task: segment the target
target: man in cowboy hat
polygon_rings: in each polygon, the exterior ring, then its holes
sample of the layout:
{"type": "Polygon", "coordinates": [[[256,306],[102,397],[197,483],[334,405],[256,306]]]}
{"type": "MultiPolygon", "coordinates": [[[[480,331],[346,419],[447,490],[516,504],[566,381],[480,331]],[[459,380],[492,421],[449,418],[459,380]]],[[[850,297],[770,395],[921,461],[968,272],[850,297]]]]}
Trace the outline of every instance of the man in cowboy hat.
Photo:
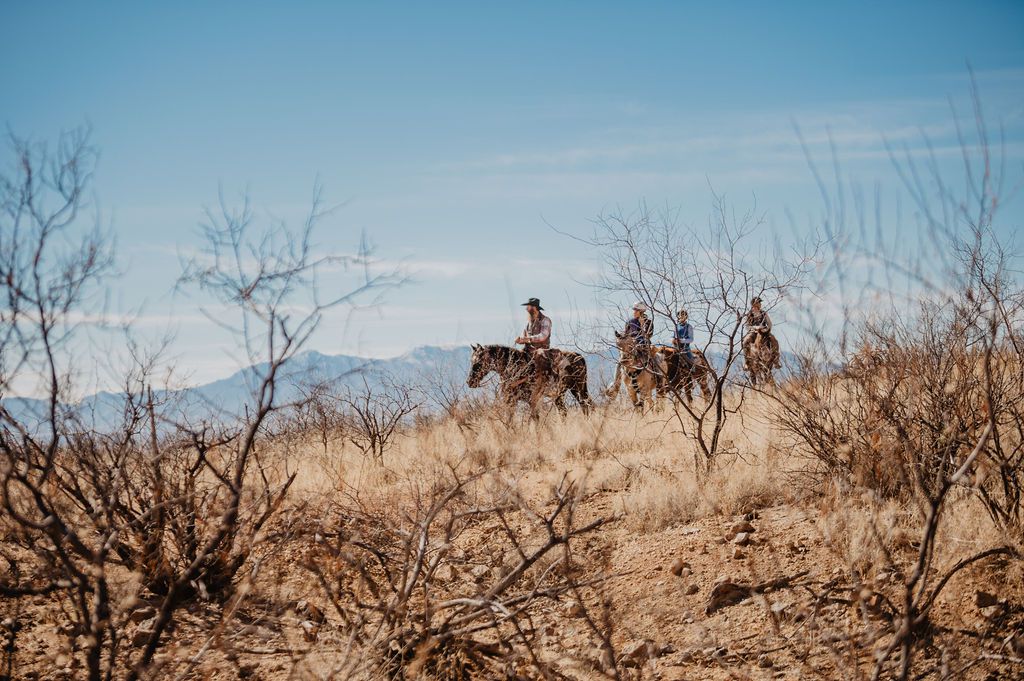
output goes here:
{"type": "Polygon", "coordinates": [[[515,339],[515,343],[524,345],[524,350],[531,354],[538,349],[546,349],[550,347],[550,340],[552,325],[551,319],[542,313],[543,309],[538,298],[531,298],[521,305],[526,307],[528,315],[528,322],[521,335],[515,339]]]}
{"type": "Polygon", "coordinates": [[[771,347],[776,359],[774,364],[775,368],[781,368],[779,345],[777,340],[772,333],[772,322],[767,312],[762,309],[762,298],[754,297],[751,302],[751,308],[748,312],[745,320],[748,331],[743,339],[742,345],[745,350],[754,339],[756,334],[761,333],[766,334],[771,347]]]}

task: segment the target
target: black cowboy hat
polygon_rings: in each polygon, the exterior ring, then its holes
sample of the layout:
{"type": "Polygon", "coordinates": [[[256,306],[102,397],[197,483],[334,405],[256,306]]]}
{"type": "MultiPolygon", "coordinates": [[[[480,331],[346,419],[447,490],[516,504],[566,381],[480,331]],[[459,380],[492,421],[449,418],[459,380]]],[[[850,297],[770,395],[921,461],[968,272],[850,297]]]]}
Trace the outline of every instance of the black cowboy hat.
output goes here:
{"type": "Polygon", "coordinates": [[[542,307],[538,298],[531,298],[526,302],[520,305],[523,306],[534,306],[540,310],[545,309],[542,307]]]}

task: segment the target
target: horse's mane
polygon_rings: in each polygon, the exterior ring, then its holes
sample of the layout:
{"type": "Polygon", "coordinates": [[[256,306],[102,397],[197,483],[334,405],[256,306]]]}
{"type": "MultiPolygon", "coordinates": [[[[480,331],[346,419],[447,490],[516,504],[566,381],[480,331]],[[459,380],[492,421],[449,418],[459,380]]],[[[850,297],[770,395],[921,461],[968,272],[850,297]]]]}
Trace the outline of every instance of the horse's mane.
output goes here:
{"type": "Polygon", "coordinates": [[[497,344],[483,346],[490,358],[494,359],[498,359],[506,363],[513,359],[524,359],[528,354],[523,350],[513,347],[497,344]]]}

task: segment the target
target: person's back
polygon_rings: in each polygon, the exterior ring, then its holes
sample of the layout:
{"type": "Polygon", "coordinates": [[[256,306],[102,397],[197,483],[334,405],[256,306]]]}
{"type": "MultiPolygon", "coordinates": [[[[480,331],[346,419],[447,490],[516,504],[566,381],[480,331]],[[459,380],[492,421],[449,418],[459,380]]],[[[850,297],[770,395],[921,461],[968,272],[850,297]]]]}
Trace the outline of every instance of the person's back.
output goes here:
{"type": "Polygon", "coordinates": [[[767,311],[763,310],[761,306],[762,302],[760,297],[754,297],[751,302],[752,306],[746,316],[745,320],[747,331],[742,344],[745,351],[759,333],[766,337],[775,359],[774,364],[775,368],[781,368],[779,343],[772,333],[772,323],[767,311]]]}
{"type": "Polygon", "coordinates": [[[679,310],[674,332],[673,343],[677,349],[689,364],[693,365],[694,359],[691,346],[694,342],[694,338],[692,325],[688,321],[688,312],[685,310],[679,310]]]}

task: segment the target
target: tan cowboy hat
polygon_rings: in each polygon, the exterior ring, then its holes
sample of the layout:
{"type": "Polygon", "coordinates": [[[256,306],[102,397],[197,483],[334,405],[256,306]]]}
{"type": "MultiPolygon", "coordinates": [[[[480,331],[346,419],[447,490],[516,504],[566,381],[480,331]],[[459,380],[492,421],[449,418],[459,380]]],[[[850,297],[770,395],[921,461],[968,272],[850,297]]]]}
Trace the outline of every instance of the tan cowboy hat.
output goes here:
{"type": "Polygon", "coordinates": [[[634,304],[632,309],[637,311],[645,312],[649,309],[645,303],[639,301],[634,304]]]}

